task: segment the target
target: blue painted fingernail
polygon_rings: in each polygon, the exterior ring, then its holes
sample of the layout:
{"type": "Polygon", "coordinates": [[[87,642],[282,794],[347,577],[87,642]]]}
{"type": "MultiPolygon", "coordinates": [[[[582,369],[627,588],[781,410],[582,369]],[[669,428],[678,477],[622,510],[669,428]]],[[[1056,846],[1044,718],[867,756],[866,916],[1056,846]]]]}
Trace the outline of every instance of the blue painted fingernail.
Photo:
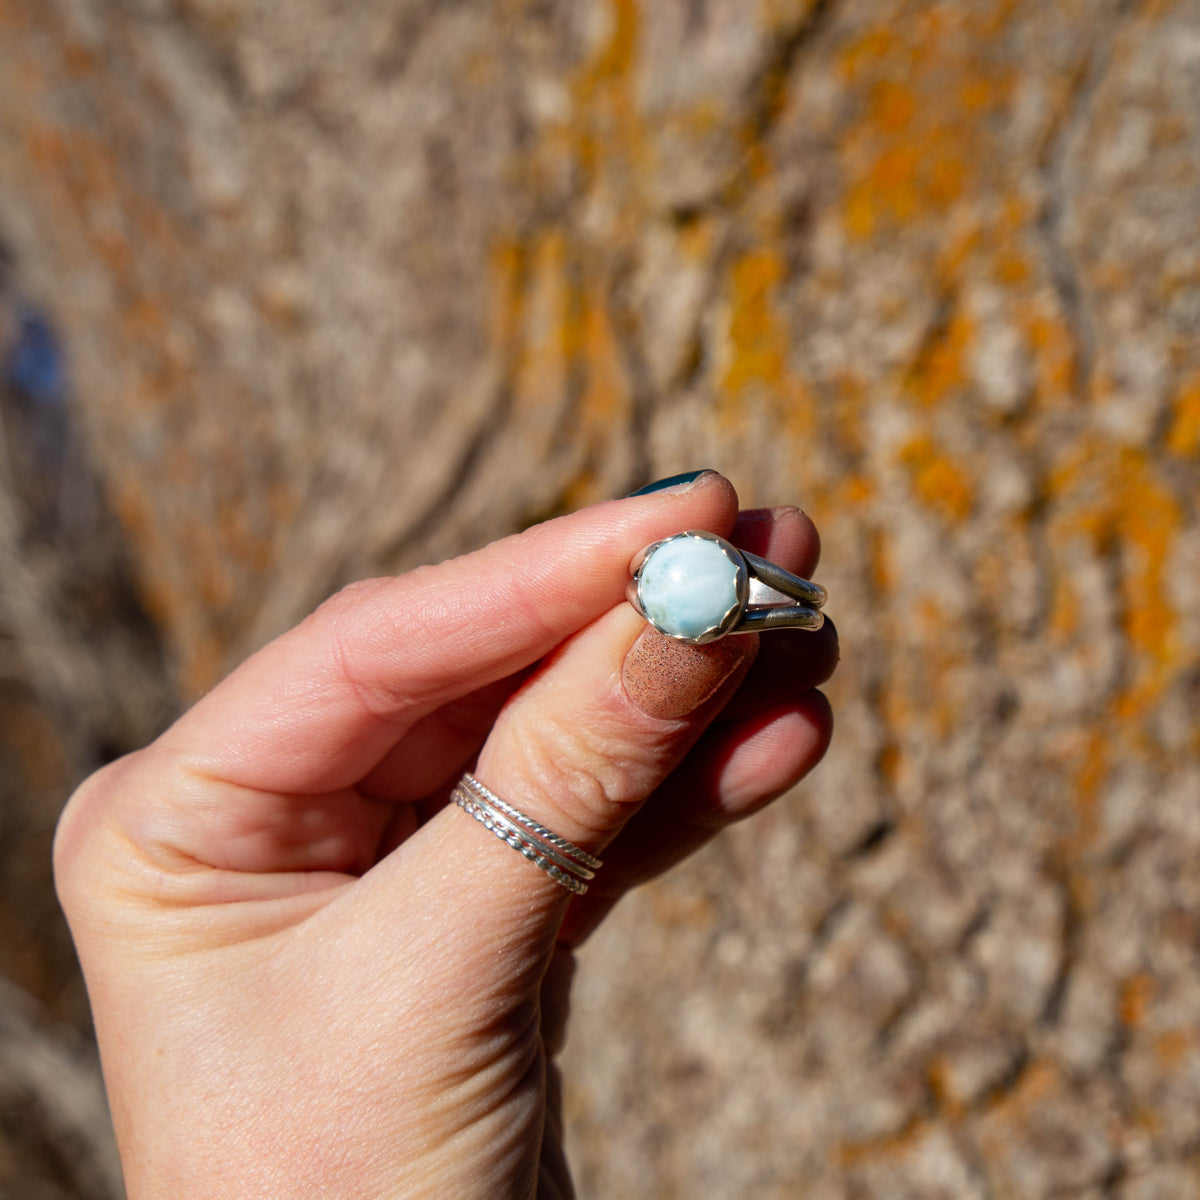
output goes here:
{"type": "Polygon", "coordinates": [[[627,498],[636,497],[673,489],[683,490],[687,486],[693,483],[703,475],[711,473],[711,469],[706,468],[700,470],[673,475],[650,483],[628,494],[627,498]]]}

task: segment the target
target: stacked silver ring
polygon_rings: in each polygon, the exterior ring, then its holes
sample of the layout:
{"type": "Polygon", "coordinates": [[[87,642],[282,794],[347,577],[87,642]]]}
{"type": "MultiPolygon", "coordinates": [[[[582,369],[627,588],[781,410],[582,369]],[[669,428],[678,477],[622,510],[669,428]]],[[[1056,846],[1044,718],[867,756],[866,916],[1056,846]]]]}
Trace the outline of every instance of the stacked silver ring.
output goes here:
{"type": "Polygon", "coordinates": [[[562,887],[578,896],[587,892],[587,883],[602,865],[601,861],[520,811],[489,789],[470,773],[465,773],[452,791],[452,797],[458,806],[534,864],[544,871],[562,887]]]}

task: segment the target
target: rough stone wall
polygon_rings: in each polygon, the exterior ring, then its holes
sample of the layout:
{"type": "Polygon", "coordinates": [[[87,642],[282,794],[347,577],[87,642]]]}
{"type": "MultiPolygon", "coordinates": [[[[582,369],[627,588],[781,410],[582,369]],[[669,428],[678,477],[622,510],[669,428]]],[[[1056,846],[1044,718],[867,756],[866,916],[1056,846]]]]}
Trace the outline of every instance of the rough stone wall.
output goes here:
{"type": "MultiPolygon", "coordinates": [[[[59,561],[74,543],[39,529],[11,468],[1,509],[5,749],[27,775],[35,741],[50,764],[24,820],[40,854],[64,778],[139,737],[345,579],[415,565],[676,469],[719,466],[750,502],[799,501],[818,519],[844,661],[830,690],[840,725],[829,760],[796,794],[622,907],[586,953],[568,1062],[572,1149],[584,1196],[1184,1200],[1200,1194],[1200,11],[1198,0],[492,0],[362,0],[0,0],[0,229],[21,291],[55,316],[70,355],[73,422],[97,479],[94,508],[113,538],[82,619],[59,561]]],[[[3,969],[63,1020],[79,1020],[77,994],[42,936],[4,903],[0,923],[20,931],[3,969]]],[[[5,424],[10,461],[28,453],[5,424]]]]}

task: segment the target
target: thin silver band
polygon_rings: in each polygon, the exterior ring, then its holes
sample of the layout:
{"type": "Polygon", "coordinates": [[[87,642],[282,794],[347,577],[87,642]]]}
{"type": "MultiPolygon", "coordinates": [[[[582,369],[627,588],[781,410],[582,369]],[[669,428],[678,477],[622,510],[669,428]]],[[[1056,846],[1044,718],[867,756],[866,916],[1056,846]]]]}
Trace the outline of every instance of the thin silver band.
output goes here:
{"type": "Polygon", "coordinates": [[[506,802],[468,773],[455,786],[451,794],[457,806],[547,874],[558,884],[573,894],[581,895],[587,892],[587,880],[594,878],[594,869],[602,865],[599,860],[521,812],[506,802]]]}
{"type": "Polygon", "coordinates": [[[460,786],[456,799],[457,804],[472,815],[480,813],[490,818],[493,825],[522,842],[532,846],[551,863],[585,881],[594,878],[594,870],[580,866],[564,856],[548,844],[536,842],[515,823],[502,813],[486,803],[468,795],[464,796],[465,789],[460,786]]]}
{"type": "Polygon", "coordinates": [[[579,847],[535,821],[508,803],[468,772],[463,774],[460,784],[474,793],[477,798],[489,804],[534,834],[540,840],[558,849],[566,855],[594,871],[602,867],[602,862],[579,847]]]}
{"type": "Polygon", "coordinates": [[[541,854],[536,845],[513,831],[511,826],[506,827],[498,819],[497,814],[468,798],[465,792],[456,788],[456,804],[495,835],[520,853],[529,861],[543,870],[557,883],[565,889],[577,895],[586,894],[587,884],[564,871],[541,854]]]}

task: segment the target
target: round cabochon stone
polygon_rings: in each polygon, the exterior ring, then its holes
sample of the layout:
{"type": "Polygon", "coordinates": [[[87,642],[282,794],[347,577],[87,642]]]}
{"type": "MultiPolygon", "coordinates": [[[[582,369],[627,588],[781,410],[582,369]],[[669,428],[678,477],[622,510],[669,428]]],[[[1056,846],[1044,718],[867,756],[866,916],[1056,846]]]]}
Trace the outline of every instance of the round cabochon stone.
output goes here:
{"type": "Polygon", "coordinates": [[[717,543],[705,538],[682,535],[665,542],[651,553],[641,568],[638,594],[644,613],[664,632],[673,636],[695,639],[717,628],[730,609],[738,603],[738,567],[717,543]]]}

